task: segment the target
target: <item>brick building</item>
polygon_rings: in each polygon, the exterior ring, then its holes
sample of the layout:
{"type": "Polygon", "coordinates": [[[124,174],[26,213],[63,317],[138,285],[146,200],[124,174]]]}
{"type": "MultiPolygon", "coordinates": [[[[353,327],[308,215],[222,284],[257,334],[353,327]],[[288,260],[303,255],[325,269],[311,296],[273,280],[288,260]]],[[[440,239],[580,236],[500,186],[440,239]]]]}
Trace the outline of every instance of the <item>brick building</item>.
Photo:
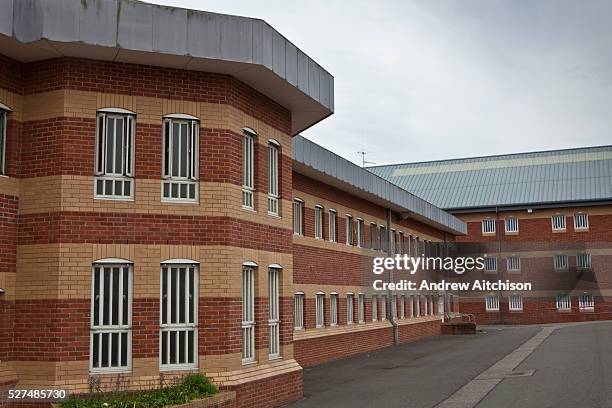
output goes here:
{"type": "Polygon", "coordinates": [[[225,389],[237,390],[236,406],[274,406],[302,397],[302,366],[439,333],[441,315],[449,301],[437,293],[373,294],[368,288],[374,253],[423,249],[431,241],[454,241],[454,236],[466,232],[465,222],[295,135],[333,113],[333,76],[262,20],[158,6],[130,0],[43,1],[11,0],[0,3],[0,387],[58,387],[81,393],[90,389],[128,389],[161,385],[166,379],[191,371],[203,372],[225,389]]]}
{"type": "Polygon", "coordinates": [[[610,263],[612,255],[612,146],[561,150],[370,167],[370,171],[459,217],[467,223],[468,234],[456,240],[472,248],[477,244],[480,254],[487,257],[485,271],[473,274],[473,279],[496,279],[532,282],[534,290],[527,292],[496,292],[461,293],[460,312],[474,314],[479,323],[541,323],[612,319],[612,268],[610,263]]]}

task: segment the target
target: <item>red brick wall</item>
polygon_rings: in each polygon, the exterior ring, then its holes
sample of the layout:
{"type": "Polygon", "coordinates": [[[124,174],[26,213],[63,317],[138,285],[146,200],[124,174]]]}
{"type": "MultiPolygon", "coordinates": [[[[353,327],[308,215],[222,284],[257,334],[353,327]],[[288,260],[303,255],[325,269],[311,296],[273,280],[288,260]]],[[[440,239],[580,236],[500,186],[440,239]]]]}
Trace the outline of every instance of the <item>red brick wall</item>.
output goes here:
{"type": "Polygon", "coordinates": [[[367,256],[313,247],[305,245],[293,244],[294,266],[294,283],[306,284],[310,283],[324,285],[361,285],[372,280],[372,256],[367,256]]]}
{"type": "Polygon", "coordinates": [[[406,343],[429,337],[441,334],[441,325],[440,321],[436,321],[432,321],[412,324],[402,325],[398,325],[399,343],[406,343]]]}
{"type": "Polygon", "coordinates": [[[23,93],[23,75],[22,77],[23,64],[8,57],[0,53],[0,89],[4,89],[14,93],[21,94],[23,93]]]}
{"type": "Polygon", "coordinates": [[[231,388],[237,392],[236,406],[243,408],[269,408],[281,406],[289,402],[298,400],[303,397],[303,373],[302,370],[251,382],[231,388]]]}

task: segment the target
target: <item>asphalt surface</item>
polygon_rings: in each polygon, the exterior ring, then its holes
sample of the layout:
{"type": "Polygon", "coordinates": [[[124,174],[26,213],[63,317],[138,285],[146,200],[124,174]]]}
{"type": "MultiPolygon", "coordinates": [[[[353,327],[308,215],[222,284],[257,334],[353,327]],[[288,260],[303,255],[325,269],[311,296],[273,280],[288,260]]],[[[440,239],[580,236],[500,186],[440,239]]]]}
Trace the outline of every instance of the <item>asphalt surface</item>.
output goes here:
{"type": "MultiPolygon", "coordinates": [[[[456,400],[464,386],[478,382],[478,376],[486,375],[504,359],[520,354],[520,346],[542,332],[542,326],[517,326],[495,327],[479,327],[482,331],[475,335],[461,336],[441,336],[309,368],[304,371],[305,399],[289,405],[293,408],[314,407],[410,407],[433,407],[440,403],[456,400]]],[[[612,407],[612,322],[597,322],[588,324],[558,325],[510,374],[532,373],[526,376],[505,377],[487,394],[482,395],[478,408],[501,407],[612,407]]]]}

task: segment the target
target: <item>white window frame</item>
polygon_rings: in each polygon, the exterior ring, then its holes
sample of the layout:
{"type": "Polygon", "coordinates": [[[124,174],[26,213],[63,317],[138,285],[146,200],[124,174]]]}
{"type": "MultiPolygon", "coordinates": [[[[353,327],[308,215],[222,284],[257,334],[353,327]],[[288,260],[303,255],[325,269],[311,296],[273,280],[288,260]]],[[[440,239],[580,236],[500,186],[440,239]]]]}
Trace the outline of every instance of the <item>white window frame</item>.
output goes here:
{"type": "Polygon", "coordinates": [[[350,325],[354,323],[354,294],[348,292],[347,297],[347,324],[350,325]]]}
{"type": "Polygon", "coordinates": [[[402,255],[405,254],[404,241],[404,232],[402,231],[401,230],[398,234],[398,253],[402,255]]]}
{"type": "Polygon", "coordinates": [[[268,326],[269,332],[268,341],[269,359],[280,358],[280,326],[281,322],[280,317],[280,299],[279,290],[281,269],[279,267],[271,266],[268,269],[268,287],[269,291],[268,296],[268,308],[269,312],[268,321],[268,326]]]}
{"type": "Polygon", "coordinates": [[[294,329],[299,330],[304,330],[304,300],[305,296],[303,292],[299,292],[294,294],[294,329]]]}
{"type": "Polygon", "coordinates": [[[328,228],[329,234],[328,238],[330,242],[337,242],[337,214],[336,210],[333,209],[329,209],[328,213],[329,223],[328,228]]]}
{"type": "Polygon", "coordinates": [[[0,107],[0,176],[6,175],[6,142],[7,136],[8,110],[0,107]]]}
{"type": "Polygon", "coordinates": [[[378,320],[378,297],[375,293],[374,295],[373,293],[371,302],[372,306],[372,321],[374,322],[378,320]]]}
{"type": "Polygon", "coordinates": [[[92,264],[91,286],[90,323],[91,332],[90,337],[90,356],[89,367],[91,373],[106,373],[130,371],[132,364],[131,358],[132,350],[132,329],[133,267],[131,262],[119,259],[98,260],[92,264]],[[117,348],[117,365],[112,366],[112,350],[113,336],[119,344],[117,348]],[[107,336],[107,365],[103,366],[103,336],[107,336]],[[105,319],[106,315],[104,306],[106,297],[105,286],[109,288],[108,320],[105,319]],[[113,304],[112,300],[115,296],[114,280],[115,270],[117,279],[117,305],[113,304]],[[125,364],[122,363],[124,353],[122,346],[125,340],[127,344],[125,354],[125,364]],[[113,305],[117,311],[116,324],[113,324],[113,305]],[[108,285],[104,284],[108,270],[108,285]],[[98,358],[93,358],[96,353],[98,358]],[[118,300],[123,298],[123,302],[118,300]]]}
{"type": "Polygon", "coordinates": [[[135,144],[134,140],[135,128],[135,113],[121,109],[109,109],[107,110],[98,110],[96,114],[96,135],[94,175],[94,198],[109,200],[133,200],[134,194],[134,180],[135,144]],[[118,128],[117,123],[122,120],[121,130],[122,148],[120,153],[121,157],[119,166],[117,166],[115,143],[118,128]],[[107,148],[112,150],[114,160],[109,169],[107,161],[107,148]],[[109,134],[107,127],[110,120],[114,123],[112,135],[109,134]],[[121,193],[116,193],[118,188],[121,193]],[[112,142],[112,148],[108,143],[112,142]]]}
{"type": "Polygon", "coordinates": [[[370,249],[373,250],[377,250],[378,248],[377,244],[378,232],[378,226],[376,223],[372,222],[371,224],[370,222],[370,236],[371,234],[370,249]]]}
{"type": "Polygon", "coordinates": [[[314,214],[314,218],[315,223],[314,227],[315,231],[315,239],[323,239],[323,207],[320,205],[315,205],[314,214]]]}
{"type": "Polygon", "coordinates": [[[242,151],[242,207],[245,209],[254,210],[255,206],[254,199],[254,193],[255,189],[254,184],[254,178],[255,166],[254,162],[255,158],[254,151],[256,133],[248,128],[243,128],[242,151]]]}
{"type": "Polygon", "coordinates": [[[500,310],[500,305],[499,296],[497,295],[486,295],[485,298],[485,310],[488,312],[496,312],[500,310]]]}
{"type": "Polygon", "coordinates": [[[496,220],[491,218],[486,218],[481,221],[482,228],[482,234],[487,234],[487,235],[496,233],[496,220]]]}
{"type": "Polygon", "coordinates": [[[498,258],[496,257],[486,256],[484,259],[484,271],[487,272],[497,272],[498,268],[498,258]]]}
{"type": "Polygon", "coordinates": [[[518,233],[519,231],[519,219],[516,217],[509,217],[504,220],[505,228],[505,232],[508,233],[518,233]]]}
{"type": "Polygon", "coordinates": [[[379,228],[380,243],[379,248],[380,251],[385,252],[388,248],[388,237],[386,228],[384,225],[380,225],[379,228]]]}
{"type": "Polygon", "coordinates": [[[553,256],[553,266],[555,271],[568,271],[569,269],[569,259],[568,255],[564,254],[557,254],[553,256]]]}
{"type": "Polygon", "coordinates": [[[357,218],[357,246],[361,248],[365,248],[365,227],[364,220],[360,218],[357,218]]]}
{"type": "Polygon", "coordinates": [[[315,324],[316,328],[324,328],[325,324],[324,319],[324,308],[325,294],[320,292],[316,294],[315,301],[315,324]]]}
{"type": "Polygon", "coordinates": [[[391,296],[391,305],[390,303],[391,309],[391,315],[393,321],[397,320],[398,313],[397,312],[397,294],[393,293],[391,296]]]}
{"type": "Polygon", "coordinates": [[[381,317],[381,321],[386,321],[387,319],[387,312],[386,314],[387,308],[387,295],[381,295],[381,317]]]}
{"type": "Polygon", "coordinates": [[[364,323],[365,321],[365,294],[361,293],[359,294],[358,295],[358,323],[364,323]]]}
{"type": "Polygon", "coordinates": [[[516,312],[523,311],[523,299],[522,295],[518,294],[512,294],[514,295],[510,295],[508,299],[509,311],[516,312]]]}
{"type": "Polygon", "coordinates": [[[404,319],[406,318],[405,310],[406,300],[406,296],[405,294],[401,294],[400,299],[400,303],[399,318],[403,320],[404,319]]]}
{"type": "Polygon", "coordinates": [[[394,229],[391,230],[391,235],[390,240],[391,238],[390,246],[390,250],[391,254],[396,254],[396,230],[394,229]]]}
{"type": "Polygon", "coordinates": [[[557,310],[562,311],[571,310],[571,296],[568,294],[560,294],[556,296],[556,306],[557,310]]]}
{"type": "Polygon", "coordinates": [[[296,197],[293,201],[293,220],[294,234],[302,236],[304,235],[303,227],[304,227],[303,223],[304,217],[304,201],[296,197]]]}
{"type": "Polygon", "coordinates": [[[421,295],[419,294],[417,294],[415,298],[415,307],[416,305],[415,317],[420,317],[421,315],[421,295]]]}
{"type": "Polygon", "coordinates": [[[242,354],[242,364],[249,364],[255,362],[255,322],[254,303],[255,281],[256,266],[247,264],[242,266],[242,354]]]}
{"type": "Polygon", "coordinates": [[[354,244],[353,227],[353,219],[352,215],[348,214],[347,213],[345,217],[346,231],[346,244],[351,246],[354,244]]]}
{"type": "Polygon", "coordinates": [[[506,270],[509,272],[520,272],[521,270],[521,260],[519,255],[512,255],[507,257],[506,262],[506,270]]]}
{"type": "Polygon", "coordinates": [[[575,213],[573,217],[574,221],[574,230],[581,231],[587,230],[589,229],[589,225],[588,214],[583,212],[577,212],[579,213],[575,213]]]}
{"type": "Polygon", "coordinates": [[[334,293],[330,293],[330,309],[329,307],[330,315],[330,326],[337,326],[338,322],[338,308],[339,298],[337,293],[333,292],[334,293]]]}
{"type": "Polygon", "coordinates": [[[178,370],[195,368],[198,364],[198,306],[199,300],[198,289],[199,285],[198,272],[198,264],[194,260],[189,263],[177,263],[173,261],[161,263],[160,278],[160,323],[159,362],[161,370],[178,370]],[[179,294],[181,289],[181,279],[185,292],[183,293],[184,321],[180,321],[180,296],[172,296],[179,294]],[[171,337],[174,337],[176,348],[175,361],[171,363],[171,337]],[[183,333],[184,361],[179,361],[180,354],[179,347],[181,333],[183,333]],[[191,347],[192,360],[190,363],[188,358],[190,345],[191,347]],[[166,347],[165,351],[163,345],[165,340],[166,347]],[[173,323],[173,307],[175,320],[173,323]],[[172,288],[177,290],[172,294],[172,288]],[[190,343],[189,339],[190,333],[192,338],[190,343]],[[164,305],[166,313],[164,317],[164,305]],[[166,287],[166,293],[163,292],[166,287]]]}
{"type": "MultiPolygon", "coordinates": [[[[197,202],[199,195],[199,120],[189,115],[177,114],[179,115],[166,115],[163,119],[162,134],[163,138],[162,147],[162,187],[161,196],[163,202],[197,202]],[[185,175],[180,175],[180,160],[178,174],[174,174],[174,165],[173,161],[174,151],[174,124],[178,124],[180,129],[184,124],[188,130],[187,139],[187,155],[188,161],[185,175]]],[[[180,147],[183,136],[182,132],[179,133],[179,150],[178,157],[181,157],[180,147]]]]}
{"type": "Polygon", "coordinates": [[[279,191],[279,157],[280,144],[271,138],[268,143],[268,215],[279,216],[279,200],[280,196],[279,191]]]}
{"type": "Polygon", "coordinates": [[[555,231],[566,231],[566,216],[563,214],[555,214],[551,216],[551,222],[552,230],[555,231]]]}
{"type": "Polygon", "coordinates": [[[595,302],[594,301],[594,297],[592,294],[588,293],[583,293],[579,295],[579,307],[580,311],[593,311],[595,302]]]}
{"type": "Polygon", "coordinates": [[[591,254],[587,253],[581,253],[576,255],[576,267],[579,269],[589,269],[592,267],[591,258],[591,254]]]}

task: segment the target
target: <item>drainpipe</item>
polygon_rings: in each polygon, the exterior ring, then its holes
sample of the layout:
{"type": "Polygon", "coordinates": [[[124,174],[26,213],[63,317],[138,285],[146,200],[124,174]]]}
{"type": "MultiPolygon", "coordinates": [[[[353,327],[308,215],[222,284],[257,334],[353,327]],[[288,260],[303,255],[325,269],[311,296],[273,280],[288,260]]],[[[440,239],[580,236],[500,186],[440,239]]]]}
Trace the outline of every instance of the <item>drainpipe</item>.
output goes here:
{"type": "MultiPolygon", "coordinates": [[[[500,257],[501,251],[501,229],[499,223],[499,214],[498,207],[496,204],[495,208],[496,220],[496,232],[497,248],[498,270],[501,270],[500,265],[501,261],[500,257]]],[[[502,324],[505,322],[505,317],[502,305],[503,295],[503,291],[500,284],[499,295],[499,306],[500,320],[502,324]]],[[[504,278],[500,276],[501,280],[504,278]]]]}
{"type": "MultiPolygon", "coordinates": [[[[393,316],[393,311],[392,307],[397,307],[392,305],[393,297],[391,291],[387,285],[387,316],[392,325],[393,333],[393,345],[399,345],[398,329],[398,325],[396,321],[393,316]]],[[[389,257],[394,257],[392,246],[391,248],[392,236],[393,234],[391,224],[392,212],[390,208],[387,208],[387,253],[389,257]]],[[[388,283],[394,282],[393,277],[393,269],[389,269],[388,274],[388,283]]]]}

